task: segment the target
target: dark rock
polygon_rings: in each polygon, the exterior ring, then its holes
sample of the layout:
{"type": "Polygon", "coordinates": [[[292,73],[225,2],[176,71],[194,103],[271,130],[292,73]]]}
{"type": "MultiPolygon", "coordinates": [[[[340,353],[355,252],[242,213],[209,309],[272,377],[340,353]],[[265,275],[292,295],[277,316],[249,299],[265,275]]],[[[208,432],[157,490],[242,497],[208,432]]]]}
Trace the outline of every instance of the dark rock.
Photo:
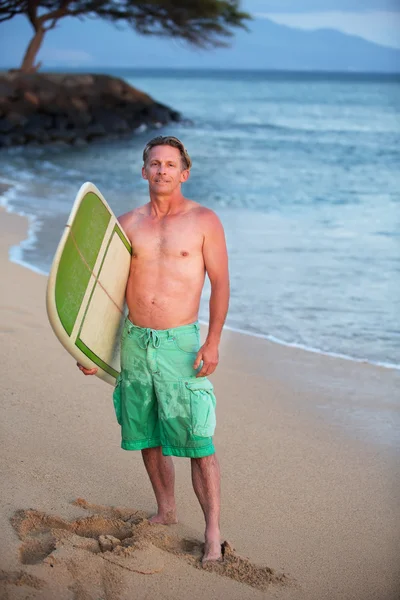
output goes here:
{"type": "Polygon", "coordinates": [[[90,112],[86,111],[79,111],[73,108],[70,108],[66,115],[57,115],[59,116],[54,118],[56,123],[58,119],[61,123],[61,119],[66,119],[65,129],[78,128],[84,128],[93,122],[93,116],[90,112]]]}
{"type": "Polygon", "coordinates": [[[41,112],[37,112],[28,116],[26,123],[23,128],[25,132],[35,130],[43,130],[50,129],[53,124],[53,120],[52,116],[41,112]]]}
{"type": "Polygon", "coordinates": [[[4,135],[0,134],[0,148],[3,147],[9,147],[13,145],[12,138],[11,140],[11,136],[7,135],[4,135]]]}
{"type": "Polygon", "coordinates": [[[7,97],[12,97],[12,96],[15,92],[15,90],[11,83],[3,79],[0,79],[0,98],[7,97]]]}
{"type": "Polygon", "coordinates": [[[24,96],[24,100],[28,103],[30,103],[37,107],[40,103],[39,97],[34,93],[30,91],[25,91],[24,96]]]}
{"type": "Polygon", "coordinates": [[[155,122],[159,122],[163,124],[167,123],[171,118],[171,114],[169,110],[166,106],[159,104],[153,105],[148,107],[147,111],[149,118],[155,122]]]}
{"type": "Polygon", "coordinates": [[[102,123],[108,133],[125,133],[129,132],[130,128],[127,121],[121,117],[114,114],[110,114],[102,123]]]}
{"type": "Polygon", "coordinates": [[[134,88],[121,79],[98,74],[23,74],[16,71],[0,75],[0,147],[17,144],[34,143],[42,144],[57,141],[79,145],[102,138],[113,139],[142,131],[144,126],[158,127],[172,121],[176,122],[182,120],[180,113],[154,101],[150,96],[134,88]]]}
{"type": "Polygon", "coordinates": [[[58,141],[66,143],[70,143],[74,141],[81,132],[77,130],[71,129],[53,129],[47,132],[51,141],[58,141]]]}
{"type": "Polygon", "coordinates": [[[60,149],[67,149],[71,146],[70,142],[66,142],[62,140],[59,139],[52,141],[50,144],[51,147],[54,147],[60,149]]]}
{"type": "Polygon", "coordinates": [[[43,144],[48,143],[52,139],[49,131],[44,130],[37,127],[28,127],[24,128],[22,133],[13,135],[13,139],[19,139],[19,136],[21,135],[25,138],[26,142],[30,142],[34,141],[40,143],[38,144],[43,144]]]}
{"type": "MultiPolygon", "coordinates": [[[[183,122],[182,116],[180,115],[182,114],[177,111],[172,111],[174,110],[170,111],[170,117],[171,121],[176,122],[183,122]]],[[[189,119],[185,122],[189,123],[189,119]]]]}
{"type": "Polygon", "coordinates": [[[44,106],[50,107],[53,102],[55,102],[57,95],[58,91],[56,87],[54,86],[53,88],[49,89],[41,89],[37,91],[39,98],[40,104],[44,106]]]}
{"type": "Polygon", "coordinates": [[[25,135],[16,133],[18,134],[13,134],[12,139],[14,145],[23,145],[27,143],[27,138],[25,135]]]}
{"type": "Polygon", "coordinates": [[[86,140],[79,137],[74,140],[73,145],[77,147],[86,147],[88,143],[86,140]]]}
{"type": "Polygon", "coordinates": [[[83,74],[79,75],[69,75],[63,76],[62,82],[65,87],[72,87],[93,86],[95,80],[95,76],[88,74],[83,74]]]}
{"type": "Polygon", "coordinates": [[[0,133],[3,134],[11,132],[14,129],[15,125],[12,121],[7,118],[0,118],[0,133]]]}
{"type": "Polygon", "coordinates": [[[89,107],[87,101],[86,101],[81,98],[77,96],[73,96],[72,98],[71,96],[71,103],[72,107],[78,111],[87,111],[89,107]]]}
{"type": "Polygon", "coordinates": [[[28,121],[28,117],[20,112],[21,111],[9,111],[5,118],[12,124],[12,128],[20,127],[25,125],[28,121]]]}
{"type": "Polygon", "coordinates": [[[99,124],[105,129],[106,133],[127,133],[130,129],[129,125],[126,119],[125,119],[115,112],[101,108],[99,109],[94,109],[92,115],[93,113],[93,120],[95,124],[99,124]]]}
{"type": "Polygon", "coordinates": [[[87,127],[85,132],[86,134],[86,139],[92,139],[96,137],[101,137],[106,136],[107,132],[105,128],[102,124],[98,123],[93,123],[87,127]]]}

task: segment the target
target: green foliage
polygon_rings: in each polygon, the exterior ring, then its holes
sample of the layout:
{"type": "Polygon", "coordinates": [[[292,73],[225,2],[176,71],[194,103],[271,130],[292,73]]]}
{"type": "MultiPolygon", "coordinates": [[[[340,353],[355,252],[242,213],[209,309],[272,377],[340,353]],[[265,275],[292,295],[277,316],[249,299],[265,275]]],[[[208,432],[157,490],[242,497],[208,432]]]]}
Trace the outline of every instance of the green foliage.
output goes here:
{"type": "Polygon", "coordinates": [[[54,27],[61,18],[68,16],[83,18],[88,17],[98,17],[116,24],[127,24],[140,34],[179,38],[193,45],[207,47],[226,45],[226,41],[232,34],[232,29],[236,27],[246,28],[245,23],[251,16],[241,11],[239,0],[79,0],[0,0],[0,23],[22,14],[27,16],[35,31],[46,31],[54,27]]]}

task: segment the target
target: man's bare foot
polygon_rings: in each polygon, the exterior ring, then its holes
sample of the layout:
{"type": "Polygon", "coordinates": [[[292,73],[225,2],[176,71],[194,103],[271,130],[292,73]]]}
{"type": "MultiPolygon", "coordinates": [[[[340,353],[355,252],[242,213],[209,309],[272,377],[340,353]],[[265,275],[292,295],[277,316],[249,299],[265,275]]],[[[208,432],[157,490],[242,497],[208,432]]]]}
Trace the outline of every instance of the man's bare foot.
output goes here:
{"type": "Polygon", "coordinates": [[[222,553],[221,549],[220,536],[219,532],[211,535],[206,533],[205,539],[204,552],[202,560],[202,564],[214,561],[218,561],[222,559],[222,553]]]}
{"type": "Polygon", "coordinates": [[[170,510],[168,511],[162,512],[158,512],[157,514],[153,516],[148,519],[150,523],[155,524],[160,524],[169,525],[178,523],[176,512],[175,510],[170,510]]]}

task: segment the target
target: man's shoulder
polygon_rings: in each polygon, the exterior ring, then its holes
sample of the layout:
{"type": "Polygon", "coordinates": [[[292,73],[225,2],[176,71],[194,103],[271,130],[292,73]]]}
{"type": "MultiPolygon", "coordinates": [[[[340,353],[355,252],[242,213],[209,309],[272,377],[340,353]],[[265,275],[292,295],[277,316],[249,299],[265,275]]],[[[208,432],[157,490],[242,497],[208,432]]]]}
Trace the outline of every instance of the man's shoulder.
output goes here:
{"type": "Polygon", "coordinates": [[[220,223],[220,220],[216,213],[211,209],[197,202],[193,201],[189,201],[191,205],[190,210],[193,210],[193,214],[199,219],[200,219],[207,224],[220,223]]]}
{"type": "Polygon", "coordinates": [[[126,226],[133,224],[137,219],[144,215],[146,208],[148,205],[146,204],[139,207],[133,209],[123,214],[118,217],[118,220],[123,227],[126,226]]]}
{"type": "Polygon", "coordinates": [[[203,231],[205,235],[214,233],[217,230],[222,230],[223,228],[222,224],[219,217],[213,210],[202,205],[198,203],[195,203],[197,206],[192,209],[196,212],[196,217],[200,226],[203,231]]]}

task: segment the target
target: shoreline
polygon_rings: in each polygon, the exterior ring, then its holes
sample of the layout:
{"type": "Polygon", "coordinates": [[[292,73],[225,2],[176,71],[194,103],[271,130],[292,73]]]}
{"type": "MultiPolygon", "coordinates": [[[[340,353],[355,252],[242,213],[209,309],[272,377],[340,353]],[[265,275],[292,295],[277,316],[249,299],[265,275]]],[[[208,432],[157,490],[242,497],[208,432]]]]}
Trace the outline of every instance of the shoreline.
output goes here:
{"type": "MultiPolygon", "coordinates": [[[[3,207],[7,213],[16,215],[27,219],[29,224],[27,237],[16,246],[10,248],[9,257],[10,261],[36,273],[47,277],[48,273],[37,267],[22,260],[21,256],[24,248],[37,242],[37,238],[35,234],[35,227],[38,219],[32,215],[14,211],[7,196],[7,192],[11,193],[12,195],[18,191],[19,183],[4,183],[4,179],[0,183],[0,207],[3,207]]],[[[265,339],[274,344],[290,348],[301,350],[315,354],[339,359],[362,364],[366,364],[390,370],[400,371],[400,363],[394,363],[382,361],[373,361],[366,358],[360,358],[338,352],[330,351],[326,351],[320,348],[306,345],[294,342],[288,342],[274,336],[257,332],[245,330],[225,324],[224,329],[230,331],[257,338],[265,339]]],[[[199,320],[201,324],[206,325],[206,321],[199,320]]]]}

